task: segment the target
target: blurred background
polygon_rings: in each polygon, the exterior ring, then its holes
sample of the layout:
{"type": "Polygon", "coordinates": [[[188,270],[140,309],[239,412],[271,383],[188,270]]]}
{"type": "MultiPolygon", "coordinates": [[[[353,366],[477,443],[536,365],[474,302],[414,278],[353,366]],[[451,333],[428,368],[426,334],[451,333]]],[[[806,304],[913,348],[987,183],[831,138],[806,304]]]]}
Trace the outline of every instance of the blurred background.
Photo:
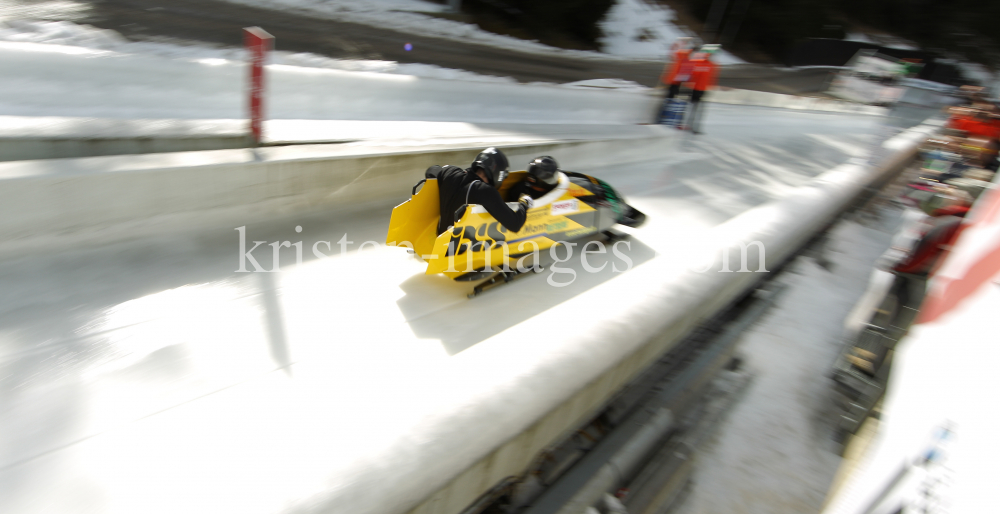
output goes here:
{"type": "Polygon", "coordinates": [[[994,394],[990,338],[997,281],[998,45],[992,23],[1000,8],[989,3],[828,0],[0,0],[0,512],[321,512],[442,514],[581,513],[989,512],[994,394]],[[450,164],[466,170],[490,146],[504,152],[511,172],[504,193],[539,173],[532,160],[550,155],[569,203],[539,202],[526,217],[559,252],[542,252],[538,274],[480,270],[462,280],[427,271],[436,257],[394,246],[401,230],[434,244],[440,203],[417,195],[429,166],[450,164]],[[551,222],[583,190],[597,191],[593,219],[575,211],[551,222]]]}

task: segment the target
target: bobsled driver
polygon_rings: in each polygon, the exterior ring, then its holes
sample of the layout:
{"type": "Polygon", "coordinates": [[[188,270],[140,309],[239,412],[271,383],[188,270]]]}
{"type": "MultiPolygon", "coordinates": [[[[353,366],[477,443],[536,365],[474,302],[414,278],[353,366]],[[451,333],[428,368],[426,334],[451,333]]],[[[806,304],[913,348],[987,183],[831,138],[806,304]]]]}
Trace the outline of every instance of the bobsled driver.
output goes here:
{"type": "Polygon", "coordinates": [[[436,232],[440,235],[455,223],[454,215],[457,209],[463,205],[481,204],[491,216],[510,232],[518,232],[525,223],[527,212],[534,204],[532,198],[527,196],[520,199],[516,210],[508,206],[503,200],[498,190],[507,174],[509,165],[506,157],[500,150],[490,147],[479,153],[470,167],[466,169],[450,165],[441,166],[437,165],[427,168],[424,178],[437,180],[439,191],[440,218],[436,232]]]}
{"type": "Polygon", "coordinates": [[[570,182],[590,191],[594,195],[579,198],[589,203],[600,203],[610,206],[616,217],[616,223],[632,227],[637,227],[645,221],[645,215],[629,205],[623,199],[609,184],[592,176],[560,169],[555,159],[550,156],[540,156],[529,163],[525,180],[516,185],[514,190],[519,197],[523,198],[527,197],[538,199],[552,190],[559,184],[559,173],[566,175],[570,182]]]}

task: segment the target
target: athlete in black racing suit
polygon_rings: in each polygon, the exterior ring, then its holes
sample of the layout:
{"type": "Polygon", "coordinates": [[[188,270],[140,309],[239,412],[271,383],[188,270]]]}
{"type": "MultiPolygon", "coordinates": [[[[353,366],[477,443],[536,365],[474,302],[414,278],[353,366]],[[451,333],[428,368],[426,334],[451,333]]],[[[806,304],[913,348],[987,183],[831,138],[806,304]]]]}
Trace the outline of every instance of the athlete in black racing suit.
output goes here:
{"type": "Polygon", "coordinates": [[[436,233],[441,234],[455,223],[455,211],[464,205],[481,205],[504,227],[511,232],[518,232],[525,223],[527,212],[533,205],[533,200],[529,197],[522,198],[516,211],[509,207],[502,199],[498,190],[507,174],[508,160],[502,152],[492,147],[480,153],[468,169],[448,165],[442,166],[436,165],[426,169],[425,178],[438,180],[440,217],[436,233]]]}
{"type": "Polygon", "coordinates": [[[570,182],[590,191],[594,195],[582,197],[579,199],[591,204],[603,204],[609,206],[615,214],[616,222],[625,226],[636,227],[642,224],[645,220],[644,214],[627,204],[621,196],[607,183],[594,177],[580,173],[560,170],[555,159],[549,156],[541,156],[529,163],[525,180],[515,185],[512,189],[518,197],[528,196],[534,199],[540,198],[556,187],[558,180],[557,172],[561,172],[566,175],[570,182]]]}

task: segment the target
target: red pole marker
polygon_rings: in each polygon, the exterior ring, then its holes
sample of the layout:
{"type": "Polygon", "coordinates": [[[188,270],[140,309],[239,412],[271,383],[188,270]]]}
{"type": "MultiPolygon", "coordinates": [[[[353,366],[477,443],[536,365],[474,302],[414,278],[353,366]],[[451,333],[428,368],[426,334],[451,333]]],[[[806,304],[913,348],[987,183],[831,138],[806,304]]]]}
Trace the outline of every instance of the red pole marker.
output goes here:
{"type": "Polygon", "coordinates": [[[254,145],[259,145],[262,139],[264,80],[263,69],[268,51],[272,49],[274,37],[259,27],[244,28],[244,37],[245,45],[249,52],[251,65],[249,93],[250,127],[254,145]]]}

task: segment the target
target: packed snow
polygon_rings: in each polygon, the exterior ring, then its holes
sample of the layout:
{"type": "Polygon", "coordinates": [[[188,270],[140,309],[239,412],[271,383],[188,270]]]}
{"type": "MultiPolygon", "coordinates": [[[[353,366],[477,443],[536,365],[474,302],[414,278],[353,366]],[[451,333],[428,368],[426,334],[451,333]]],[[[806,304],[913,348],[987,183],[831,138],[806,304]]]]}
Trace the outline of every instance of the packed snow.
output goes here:
{"type": "MultiPolygon", "coordinates": [[[[600,41],[605,53],[564,50],[484,31],[473,25],[432,17],[422,13],[442,12],[445,6],[420,0],[330,0],[322,2],[311,0],[226,0],[233,2],[273,9],[299,10],[340,20],[475,42],[519,51],[563,54],[579,58],[627,58],[663,60],[675,38],[692,35],[673,24],[674,14],[669,8],[648,4],[640,0],[618,0],[601,23],[605,35],[600,41]]],[[[67,21],[45,21],[45,9],[65,15],[65,11],[85,13],[85,5],[72,2],[46,2],[36,6],[36,12],[21,3],[0,12],[0,41],[62,45],[127,54],[151,55],[207,63],[246,62],[246,54],[244,48],[228,48],[196,43],[132,42],[113,30],[100,29],[67,21]],[[35,13],[39,19],[23,19],[35,13]]],[[[335,59],[314,54],[274,51],[269,59],[271,63],[291,66],[415,76],[451,80],[503,83],[516,83],[513,78],[491,76],[419,63],[404,64],[392,61],[335,59]]],[[[644,87],[624,80],[603,80],[571,84],[570,87],[586,87],[640,89],[644,87]]],[[[743,62],[722,51],[715,59],[722,64],[743,62]]]]}
{"type": "MultiPolygon", "coordinates": [[[[378,0],[372,1],[336,0],[319,2],[314,0],[225,0],[233,3],[261,8],[286,11],[290,10],[303,12],[313,16],[417,34],[480,44],[530,53],[559,54],[578,58],[607,59],[612,57],[596,52],[560,49],[532,41],[528,41],[484,31],[476,25],[429,16],[421,13],[394,9],[400,7],[396,0],[378,0]]],[[[439,5],[415,0],[407,3],[412,5],[411,9],[428,12],[439,5]]]]}
{"type": "MultiPolygon", "coordinates": [[[[692,37],[697,35],[692,32],[674,24],[675,14],[669,7],[648,3],[643,0],[617,0],[600,24],[603,34],[599,41],[604,52],[613,55],[625,57],[663,60],[667,58],[670,46],[678,37],[692,37]]],[[[722,50],[713,59],[720,64],[732,64],[745,62],[722,50]]]]}
{"type": "MultiPolygon", "coordinates": [[[[665,58],[672,42],[678,37],[694,35],[688,31],[675,25],[673,11],[666,7],[647,3],[642,0],[617,0],[600,24],[604,37],[598,39],[603,52],[593,52],[562,49],[485,31],[475,25],[429,16],[421,12],[442,12],[443,5],[415,0],[380,0],[374,1],[336,0],[225,0],[233,3],[271,9],[295,9],[328,18],[425,35],[476,43],[524,52],[554,54],[593,59],[624,58],[661,61],[665,58]]],[[[716,59],[722,64],[744,62],[722,51],[716,59]]]]}
{"type": "MultiPolygon", "coordinates": [[[[62,21],[15,20],[0,24],[0,41],[61,45],[126,54],[147,55],[207,63],[246,62],[247,56],[244,48],[222,48],[205,44],[190,43],[186,44],[129,41],[115,31],[62,21]]],[[[373,60],[335,59],[315,54],[275,51],[269,56],[270,63],[293,66],[363,72],[384,73],[454,80],[507,83],[516,83],[511,77],[496,77],[420,63],[403,64],[393,61],[373,60]]]]}
{"type": "Polygon", "coordinates": [[[895,227],[899,224],[899,211],[888,211],[874,221],[843,220],[834,227],[823,249],[816,254],[799,257],[781,280],[786,286],[774,308],[742,337],[740,352],[755,378],[746,393],[707,445],[698,454],[692,493],[679,514],[736,512],[768,514],[792,514],[820,511],[840,462],[832,437],[831,425],[824,421],[833,403],[828,396],[831,385],[825,377],[842,344],[843,321],[864,292],[874,263],[890,244],[895,227]]]}
{"type": "Polygon", "coordinates": [[[603,34],[599,41],[604,52],[615,55],[666,59],[670,44],[677,38],[694,36],[694,34],[673,24],[675,15],[669,8],[650,4],[642,0],[618,0],[599,24],[603,34]]]}
{"type": "MultiPolygon", "coordinates": [[[[13,20],[6,22],[0,21],[0,41],[68,46],[126,54],[147,55],[210,64],[242,63],[248,61],[245,48],[225,48],[191,42],[184,44],[129,41],[116,31],[61,21],[13,20]]],[[[295,53],[277,50],[270,53],[268,61],[272,64],[358,72],[381,73],[451,80],[515,84],[516,80],[509,77],[498,77],[421,63],[400,63],[393,61],[353,59],[336,59],[310,53],[295,53]]],[[[567,87],[597,87],[607,89],[649,89],[634,82],[620,79],[594,79],[566,84],[567,87]]]]}
{"type": "MultiPolygon", "coordinates": [[[[550,84],[521,85],[511,80],[480,81],[471,88],[459,71],[426,68],[434,77],[273,64],[267,66],[265,116],[269,119],[302,119],[412,121],[475,121],[479,123],[569,123],[632,124],[648,121],[658,99],[641,88],[559,86],[550,84]]],[[[247,63],[215,57],[186,49],[181,59],[152,54],[128,53],[52,44],[0,42],[0,71],[8,78],[0,83],[0,115],[102,117],[107,118],[245,119],[247,63]]]]}
{"type": "Polygon", "coordinates": [[[68,0],[0,0],[0,22],[19,19],[50,20],[54,19],[76,21],[85,18],[90,9],[90,4],[68,0]]]}

